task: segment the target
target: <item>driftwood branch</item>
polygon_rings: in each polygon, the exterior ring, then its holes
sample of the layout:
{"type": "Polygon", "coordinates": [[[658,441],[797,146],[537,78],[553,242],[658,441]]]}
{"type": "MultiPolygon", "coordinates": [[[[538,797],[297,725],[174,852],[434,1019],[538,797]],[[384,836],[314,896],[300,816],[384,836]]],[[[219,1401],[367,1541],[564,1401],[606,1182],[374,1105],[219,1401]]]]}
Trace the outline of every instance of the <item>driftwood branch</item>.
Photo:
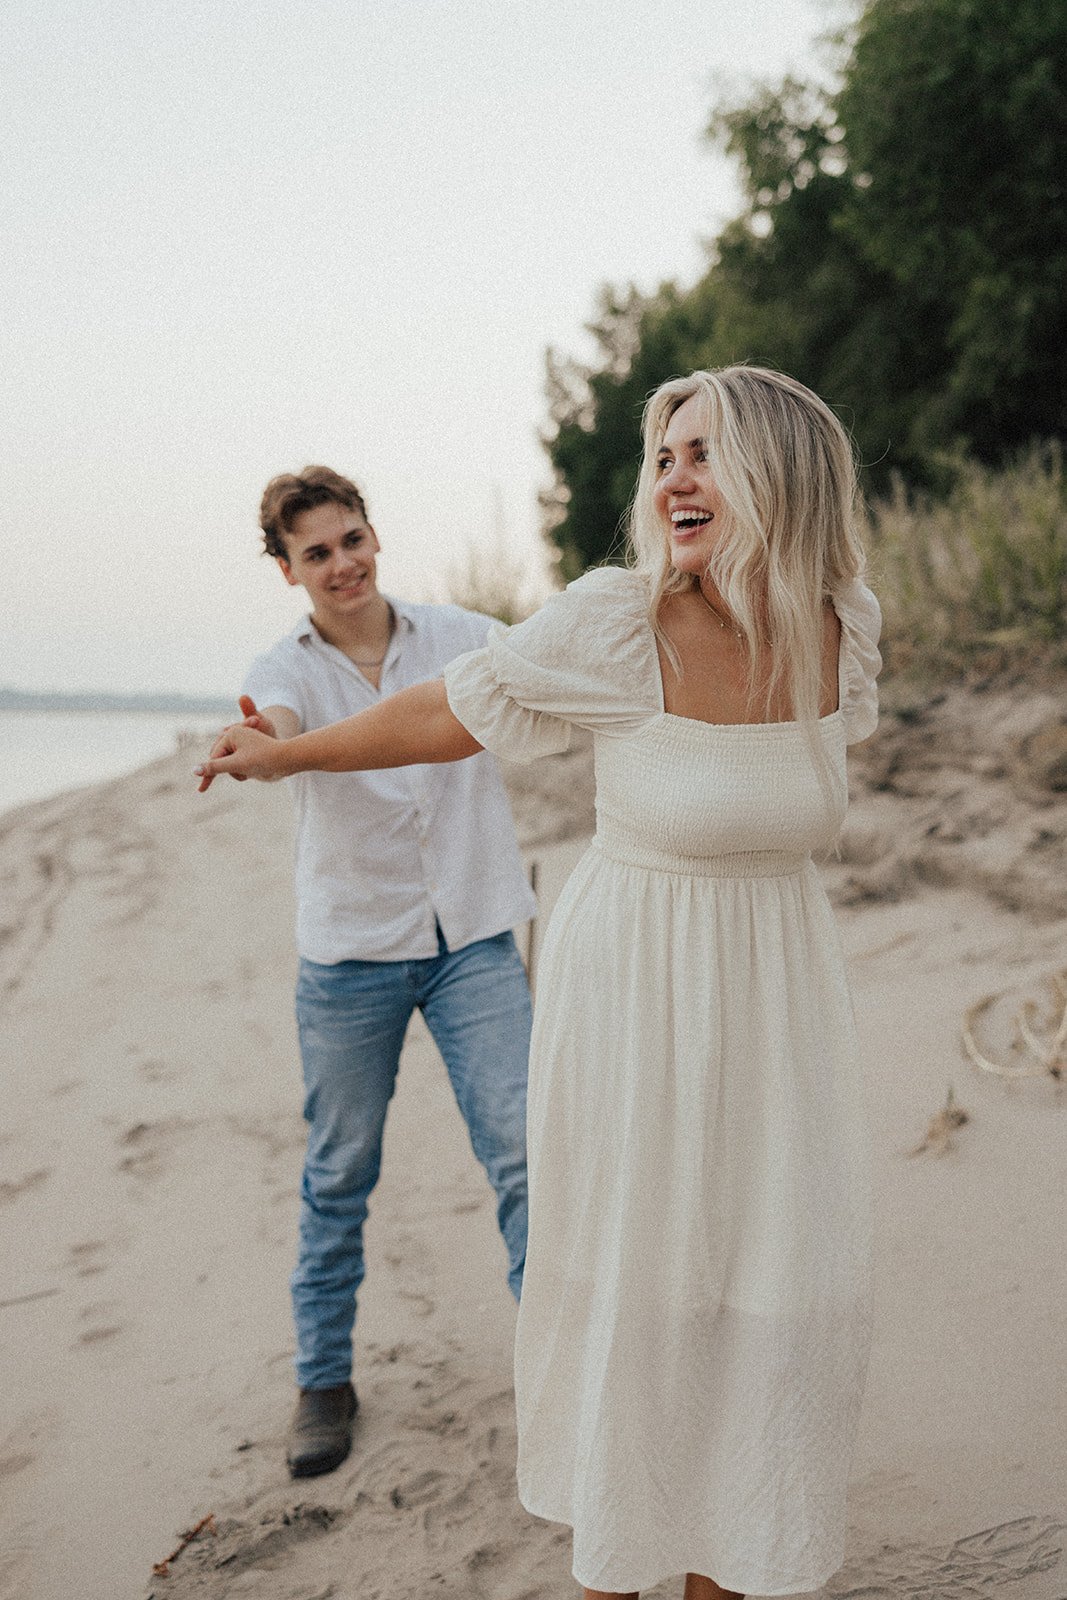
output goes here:
{"type": "Polygon", "coordinates": [[[962,1027],[962,1043],[967,1056],[979,1070],[1007,1079],[1017,1079],[1049,1075],[1058,1081],[1067,1070],[1067,971],[1051,975],[1050,982],[1060,1010],[1058,1024],[1047,1039],[1042,1039],[1034,1029],[1038,1008],[1033,1000],[1026,1002],[1014,1019],[1017,1036],[1032,1058],[1032,1062],[1016,1065],[995,1061],[980,1048],[976,1035],[976,1026],[979,1020],[1003,995],[987,994],[969,1008],[964,1017],[962,1027]]]}
{"type": "Polygon", "coordinates": [[[153,1565],[152,1571],[155,1576],[168,1577],[170,1565],[181,1553],[206,1527],[213,1536],[217,1536],[214,1513],[209,1513],[193,1527],[185,1532],[176,1548],[163,1560],[153,1565]]]}

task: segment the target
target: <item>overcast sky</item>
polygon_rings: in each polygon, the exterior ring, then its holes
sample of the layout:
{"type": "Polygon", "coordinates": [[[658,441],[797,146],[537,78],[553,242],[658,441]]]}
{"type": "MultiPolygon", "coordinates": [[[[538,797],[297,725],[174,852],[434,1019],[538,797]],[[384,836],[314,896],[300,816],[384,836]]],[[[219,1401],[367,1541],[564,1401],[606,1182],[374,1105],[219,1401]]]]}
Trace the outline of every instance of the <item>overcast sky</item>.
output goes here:
{"type": "Polygon", "coordinates": [[[251,657],[293,624],[301,599],[258,552],[256,513],[270,475],[322,461],[358,479],[383,544],[382,584],[413,599],[444,598],[450,572],[502,525],[510,556],[535,576],[542,567],[536,493],[549,476],[536,433],[545,422],[544,349],[581,353],[600,284],[696,279],[703,245],[740,204],[732,167],[700,139],[717,83],[822,73],[818,39],[840,15],[821,0],[679,3],[669,0],[195,0],[6,0],[0,112],[5,208],[0,297],[4,309],[0,516],[7,575],[0,685],[229,693],[251,657]]]}

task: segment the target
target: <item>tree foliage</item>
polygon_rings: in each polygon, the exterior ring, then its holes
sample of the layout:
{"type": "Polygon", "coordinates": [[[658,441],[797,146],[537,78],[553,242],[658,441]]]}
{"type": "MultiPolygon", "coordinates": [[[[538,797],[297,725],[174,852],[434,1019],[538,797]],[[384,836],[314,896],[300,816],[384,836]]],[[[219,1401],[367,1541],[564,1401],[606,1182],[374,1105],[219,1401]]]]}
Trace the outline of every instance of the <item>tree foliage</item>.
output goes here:
{"type": "Polygon", "coordinates": [[[559,548],[564,577],[620,551],[619,527],[637,473],[641,411],[647,394],[668,376],[740,360],[782,367],[811,385],[833,405],[854,435],[869,489],[884,489],[894,475],[916,488],[946,490],[962,453],[995,465],[1035,439],[1063,438],[1067,431],[1067,356],[1063,334],[1063,286],[1067,279],[1067,202],[1062,168],[1067,139],[1067,8],[1058,0],[868,0],[840,46],[839,85],[832,95],[789,79],[714,112],[707,133],[738,162],[746,205],[713,244],[706,274],[688,290],[668,283],[650,295],[604,290],[591,326],[599,357],[585,365],[549,353],[549,426],[544,440],[556,478],[544,501],[546,532],[559,548]]]}
{"type": "Polygon", "coordinates": [[[554,431],[543,439],[555,468],[555,484],[541,497],[546,530],[560,552],[560,575],[569,580],[597,561],[622,555],[623,543],[621,525],[640,465],[640,423],[645,397],[666,375],[700,365],[706,328],[714,322],[713,308],[698,288],[683,294],[672,284],[665,284],[652,296],[643,298],[633,286],[623,293],[604,290],[596,318],[588,327],[599,349],[599,365],[592,369],[548,352],[548,395],[554,431]]]}
{"type": "Polygon", "coordinates": [[[933,373],[916,393],[918,428],[940,443],[961,442],[984,460],[996,460],[1036,437],[1062,436],[1067,426],[1067,367],[1064,356],[1064,285],[1067,280],[1067,189],[1063,173],[1067,139],[1067,10],[1059,0],[877,0],[864,11],[857,26],[848,72],[835,106],[848,139],[854,183],[839,223],[871,262],[894,278],[930,336],[933,373]]]}

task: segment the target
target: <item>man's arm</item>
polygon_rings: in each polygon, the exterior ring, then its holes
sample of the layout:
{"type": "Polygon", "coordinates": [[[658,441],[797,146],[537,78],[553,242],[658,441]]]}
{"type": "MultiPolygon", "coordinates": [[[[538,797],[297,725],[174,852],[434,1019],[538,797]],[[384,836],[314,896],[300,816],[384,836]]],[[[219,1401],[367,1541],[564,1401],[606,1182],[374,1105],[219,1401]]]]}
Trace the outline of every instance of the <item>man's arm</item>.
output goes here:
{"type": "Polygon", "coordinates": [[[269,706],[260,712],[251,696],[241,695],[238,702],[244,719],[244,726],[253,728],[275,738],[286,739],[296,736],[301,730],[300,718],[290,707],[281,705],[269,706]]]}
{"type": "Polygon", "coordinates": [[[194,770],[201,779],[200,793],[206,790],[216,776],[227,774],[239,779],[254,778],[266,781],[306,771],[340,772],[374,770],[421,763],[449,762],[473,755],[483,749],[449,708],[443,679],[436,679],[401,691],[353,717],[290,738],[272,738],[253,727],[238,725],[226,729],[215,743],[209,760],[194,770]]]}

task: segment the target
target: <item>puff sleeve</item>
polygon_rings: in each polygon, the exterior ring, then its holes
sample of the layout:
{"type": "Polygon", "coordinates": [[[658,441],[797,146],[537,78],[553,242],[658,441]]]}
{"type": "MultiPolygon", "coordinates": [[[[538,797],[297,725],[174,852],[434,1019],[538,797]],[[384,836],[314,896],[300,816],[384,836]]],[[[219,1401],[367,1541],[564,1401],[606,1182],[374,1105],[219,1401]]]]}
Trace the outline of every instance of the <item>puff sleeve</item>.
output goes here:
{"type": "Polygon", "coordinates": [[[878,644],[881,628],[881,610],[876,597],[861,579],[856,579],[832,595],[833,604],[841,623],[840,708],[842,712],[847,744],[852,744],[867,738],[875,729],[878,719],[877,676],[882,664],[878,644]]]}
{"type": "Polygon", "coordinates": [[[654,636],[647,619],[648,598],[645,582],[638,574],[619,568],[601,568],[588,573],[551,598],[530,618],[514,627],[493,626],[486,648],[458,657],[443,672],[449,704],[458,719],[490,752],[521,763],[567,749],[572,725],[610,734],[629,733],[656,713],[659,678],[654,636]]]}

